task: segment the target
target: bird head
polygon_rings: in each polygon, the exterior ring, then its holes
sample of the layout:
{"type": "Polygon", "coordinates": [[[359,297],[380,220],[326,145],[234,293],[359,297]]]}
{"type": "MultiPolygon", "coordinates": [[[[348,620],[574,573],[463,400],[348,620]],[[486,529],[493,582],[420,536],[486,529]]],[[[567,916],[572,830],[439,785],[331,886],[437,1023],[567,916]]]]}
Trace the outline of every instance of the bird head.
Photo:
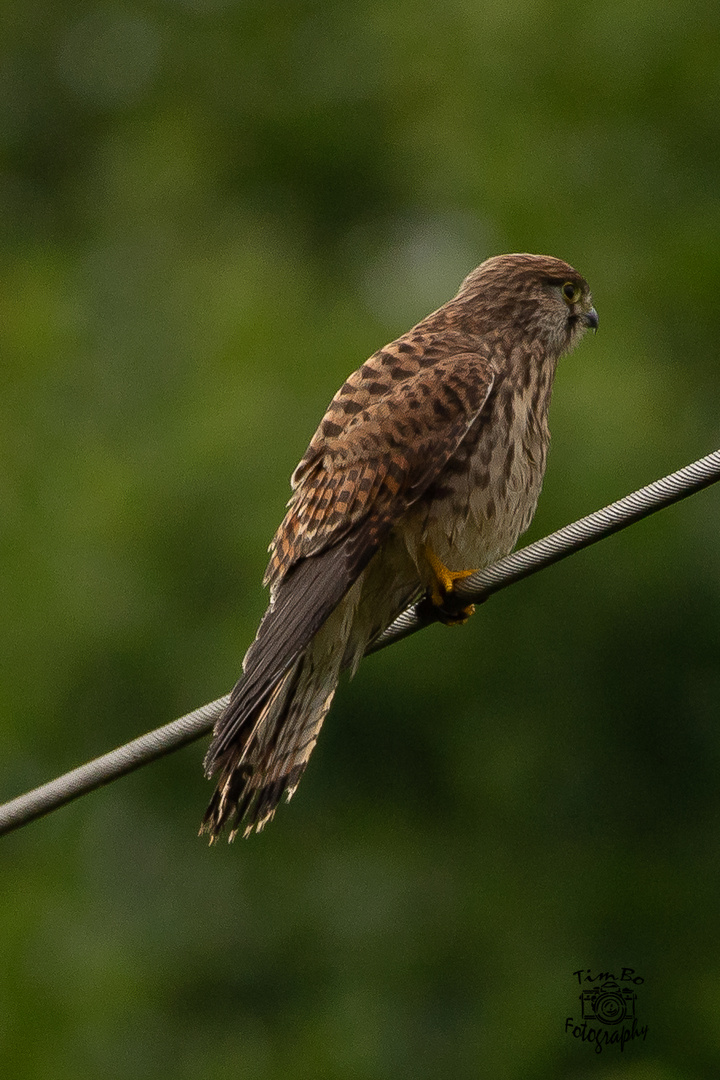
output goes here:
{"type": "Polygon", "coordinates": [[[470,307],[481,332],[511,342],[519,332],[536,341],[558,356],[572,349],[588,329],[597,330],[599,320],[587,282],[574,268],[564,261],[550,256],[526,254],[508,254],[490,258],[470,273],[461,286],[457,299],[470,307]]]}

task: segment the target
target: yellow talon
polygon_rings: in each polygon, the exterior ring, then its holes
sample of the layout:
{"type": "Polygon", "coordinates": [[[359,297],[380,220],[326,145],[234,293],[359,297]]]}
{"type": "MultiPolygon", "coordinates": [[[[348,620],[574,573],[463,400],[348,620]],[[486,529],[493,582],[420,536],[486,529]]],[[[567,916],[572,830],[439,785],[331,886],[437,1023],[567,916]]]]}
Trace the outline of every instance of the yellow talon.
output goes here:
{"type": "Polygon", "coordinates": [[[475,573],[474,569],[459,571],[452,571],[445,566],[429,545],[425,545],[424,554],[433,572],[434,578],[430,595],[431,602],[437,607],[440,620],[447,625],[460,625],[465,623],[475,611],[475,605],[471,604],[456,611],[450,612],[445,609],[446,600],[453,592],[455,582],[468,577],[475,573]]]}

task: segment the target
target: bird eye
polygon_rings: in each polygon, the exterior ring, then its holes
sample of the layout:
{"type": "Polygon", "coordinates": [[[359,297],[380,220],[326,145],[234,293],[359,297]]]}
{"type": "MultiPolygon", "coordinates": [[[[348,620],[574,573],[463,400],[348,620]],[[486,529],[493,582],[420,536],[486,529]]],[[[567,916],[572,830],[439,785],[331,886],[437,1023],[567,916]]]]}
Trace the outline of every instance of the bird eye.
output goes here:
{"type": "Polygon", "coordinates": [[[565,282],[562,287],[562,293],[565,299],[570,303],[575,303],[579,298],[580,294],[580,290],[576,285],[571,282],[565,282]]]}

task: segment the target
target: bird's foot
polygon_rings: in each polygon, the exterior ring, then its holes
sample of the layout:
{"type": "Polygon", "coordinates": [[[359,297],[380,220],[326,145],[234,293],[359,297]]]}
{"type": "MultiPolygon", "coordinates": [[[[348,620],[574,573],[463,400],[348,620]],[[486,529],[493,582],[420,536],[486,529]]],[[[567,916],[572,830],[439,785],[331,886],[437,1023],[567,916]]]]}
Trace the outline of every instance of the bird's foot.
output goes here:
{"type": "Polygon", "coordinates": [[[434,607],[437,618],[446,625],[452,626],[465,624],[475,611],[475,603],[459,608],[453,597],[455,582],[471,576],[477,571],[473,569],[459,571],[449,570],[430,547],[425,545],[425,555],[433,573],[433,582],[429,594],[429,598],[434,607]]]}

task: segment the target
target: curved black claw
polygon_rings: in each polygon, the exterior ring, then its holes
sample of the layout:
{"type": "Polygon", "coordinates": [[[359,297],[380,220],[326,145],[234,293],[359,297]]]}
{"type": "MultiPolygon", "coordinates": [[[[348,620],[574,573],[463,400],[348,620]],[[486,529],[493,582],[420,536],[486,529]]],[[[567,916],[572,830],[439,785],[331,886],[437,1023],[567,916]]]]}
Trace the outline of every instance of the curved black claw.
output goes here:
{"type": "Polygon", "coordinates": [[[474,603],[461,606],[451,592],[444,595],[441,603],[437,603],[429,590],[416,606],[416,612],[423,621],[428,622],[439,621],[448,626],[463,625],[472,615],[477,607],[474,603]]]}

